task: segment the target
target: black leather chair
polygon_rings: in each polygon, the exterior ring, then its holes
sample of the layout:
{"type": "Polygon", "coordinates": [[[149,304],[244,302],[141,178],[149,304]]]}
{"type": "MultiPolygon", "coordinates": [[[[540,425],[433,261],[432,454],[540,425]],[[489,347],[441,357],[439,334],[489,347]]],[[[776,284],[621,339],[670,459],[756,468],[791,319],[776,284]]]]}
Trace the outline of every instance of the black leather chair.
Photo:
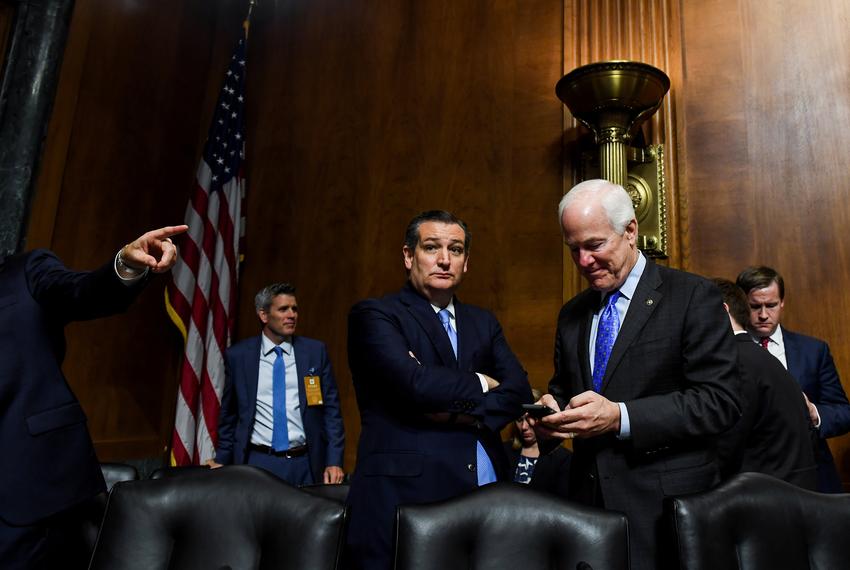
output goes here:
{"type": "Polygon", "coordinates": [[[192,465],[188,466],[175,467],[169,466],[157,468],[150,474],[149,479],[160,479],[176,477],[210,471],[210,467],[203,465],[192,465]]]}
{"type": "Polygon", "coordinates": [[[114,487],[109,497],[107,510],[89,570],[121,569],[126,570],[206,570],[215,568],[244,569],[299,569],[331,570],[338,567],[347,518],[346,507],[336,501],[304,493],[262,470],[242,465],[194,472],[184,476],[119,484],[114,487]]]}
{"type": "MultiPolygon", "coordinates": [[[[72,542],[81,548],[79,558],[88,559],[93,551],[107,504],[107,495],[103,492],[81,506],[81,523],[79,527],[79,535],[74,535],[72,542]]],[[[107,491],[111,490],[114,485],[119,482],[138,480],[139,474],[136,468],[130,465],[121,463],[100,463],[101,470],[106,483],[107,491]]]]}
{"type": "Polygon", "coordinates": [[[665,508],[673,535],[679,567],[687,570],[730,569],[753,570],[799,569],[828,570],[850,567],[850,540],[847,533],[850,528],[850,494],[830,495],[808,491],[767,475],[743,472],[713,490],[693,495],[666,500],[665,508]]]}
{"type": "Polygon", "coordinates": [[[299,488],[308,493],[315,495],[333,499],[342,503],[346,501],[349,490],[349,484],[345,483],[340,484],[324,484],[306,485],[299,488]]]}
{"type": "Polygon", "coordinates": [[[498,483],[483,487],[466,495],[433,504],[400,506],[397,511],[395,570],[464,570],[471,569],[505,570],[530,569],[565,570],[623,570],[629,567],[627,519],[624,515],[574,504],[512,483],[498,483]]]}
{"type": "Polygon", "coordinates": [[[139,479],[139,474],[137,469],[131,465],[120,463],[100,463],[101,470],[106,483],[107,491],[110,491],[115,484],[119,482],[130,481],[134,481],[139,479]]]}

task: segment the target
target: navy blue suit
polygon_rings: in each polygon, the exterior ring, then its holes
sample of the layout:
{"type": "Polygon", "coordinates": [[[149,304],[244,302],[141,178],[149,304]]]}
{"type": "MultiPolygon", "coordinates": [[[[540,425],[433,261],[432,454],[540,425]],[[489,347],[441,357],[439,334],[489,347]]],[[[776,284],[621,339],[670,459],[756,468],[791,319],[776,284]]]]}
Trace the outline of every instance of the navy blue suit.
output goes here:
{"type": "Polygon", "coordinates": [[[816,459],[818,464],[818,490],[824,492],[842,492],[842,485],[833,458],[825,438],[842,435],[850,431],[850,404],[841,383],[827,343],[815,338],[792,332],[782,326],[782,332],[788,369],[809,399],[817,408],[821,421],[816,459]]]}
{"type": "MultiPolygon", "coordinates": [[[[313,481],[321,484],[325,466],[343,466],[344,440],[344,428],[340,410],[338,391],[331,364],[324,343],[314,339],[295,335],[292,339],[295,354],[302,425],[306,436],[307,449],[313,481]],[[308,406],[303,379],[311,373],[320,376],[323,405],[308,406]]],[[[222,397],[218,430],[218,441],[216,462],[223,464],[245,464],[254,424],[261,348],[261,336],[255,336],[244,340],[230,347],[225,354],[226,379],[222,397]]]]}
{"type": "MultiPolygon", "coordinates": [[[[0,260],[0,447],[3,451],[4,465],[0,472],[0,520],[15,526],[35,525],[51,516],[76,506],[106,489],[86,423],[86,416],[62,373],[61,364],[65,354],[64,326],[71,321],[91,319],[119,312],[126,308],[141,288],[141,284],[128,287],[119,280],[110,262],[94,272],[74,272],[69,270],[49,251],[37,250],[0,260]]],[[[0,530],[0,557],[4,568],[15,567],[14,555],[3,551],[10,535],[0,530]]]]}
{"type": "Polygon", "coordinates": [[[356,467],[348,497],[352,517],[348,535],[350,563],[356,568],[386,570],[392,566],[392,534],[396,507],[400,504],[423,503],[450,498],[477,488],[476,441],[480,441],[491,458],[500,481],[508,478],[507,460],[501,447],[500,430],[522,413],[521,404],[532,400],[526,373],[511,350],[494,315],[486,310],[454,301],[458,340],[457,359],[448,337],[430,303],[408,284],[401,292],[378,299],[368,299],[353,306],[349,316],[349,361],[362,422],[356,467]],[[499,387],[484,394],[476,371],[502,382],[499,387]],[[459,413],[475,419],[474,423],[453,421],[459,413]]]}

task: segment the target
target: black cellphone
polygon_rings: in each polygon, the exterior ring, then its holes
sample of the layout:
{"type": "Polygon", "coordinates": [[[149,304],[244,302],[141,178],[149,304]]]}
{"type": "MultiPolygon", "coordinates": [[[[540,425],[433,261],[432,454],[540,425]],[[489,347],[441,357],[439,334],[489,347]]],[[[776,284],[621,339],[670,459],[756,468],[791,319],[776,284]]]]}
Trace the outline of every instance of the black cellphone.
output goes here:
{"type": "Polygon", "coordinates": [[[547,406],[540,404],[523,404],[522,407],[525,413],[534,418],[540,418],[556,413],[556,411],[547,406]]]}

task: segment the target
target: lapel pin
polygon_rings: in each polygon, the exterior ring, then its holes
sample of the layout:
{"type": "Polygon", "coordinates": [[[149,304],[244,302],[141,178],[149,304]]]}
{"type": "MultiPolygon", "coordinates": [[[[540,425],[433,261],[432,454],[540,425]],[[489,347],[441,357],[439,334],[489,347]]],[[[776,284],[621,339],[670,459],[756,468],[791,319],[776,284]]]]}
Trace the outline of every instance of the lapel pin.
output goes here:
{"type": "Polygon", "coordinates": [[[647,299],[645,302],[647,306],[649,306],[653,305],[654,301],[651,299],[647,299]]]}

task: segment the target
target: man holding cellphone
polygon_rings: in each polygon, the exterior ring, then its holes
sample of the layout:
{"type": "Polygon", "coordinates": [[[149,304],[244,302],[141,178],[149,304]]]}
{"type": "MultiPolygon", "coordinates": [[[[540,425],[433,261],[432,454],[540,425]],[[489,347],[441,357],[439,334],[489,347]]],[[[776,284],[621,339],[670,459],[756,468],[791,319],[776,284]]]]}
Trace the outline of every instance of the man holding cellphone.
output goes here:
{"type": "Polygon", "coordinates": [[[637,248],[638,227],[630,197],[622,187],[605,180],[589,180],[575,186],[561,201],[559,212],[565,242],[575,264],[590,286],[563,306],[558,319],[554,358],[555,372],[541,403],[560,412],[540,418],[536,426],[539,438],[574,439],[569,494],[580,502],[625,513],[629,520],[631,569],[647,570],[658,568],[663,497],[703,491],[719,482],[719,468],[710,437],[730,429],[739,416],[736,353],[733,337],[718,289],[706,279],[652,263],[637,248]]]}

